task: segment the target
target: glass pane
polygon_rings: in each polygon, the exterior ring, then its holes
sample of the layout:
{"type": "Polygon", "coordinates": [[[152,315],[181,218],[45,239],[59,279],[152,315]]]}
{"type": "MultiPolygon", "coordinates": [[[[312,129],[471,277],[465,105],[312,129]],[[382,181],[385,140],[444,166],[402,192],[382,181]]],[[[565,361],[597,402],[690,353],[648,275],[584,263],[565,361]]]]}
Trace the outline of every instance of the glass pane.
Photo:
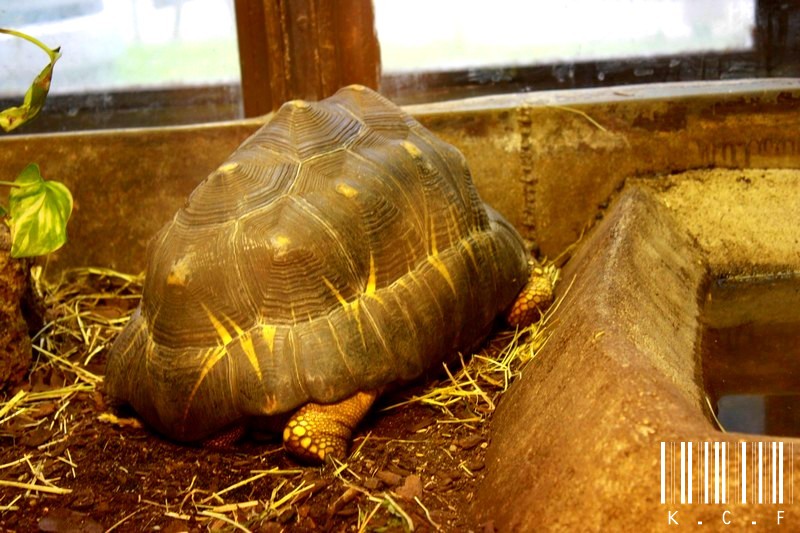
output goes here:
{"type": "MultiPolygon", "coordinates": [[[[52,94],[99,92],[137,88],[165,88],[239,82],[240,77],[233,0],[26,0],[15,2],[3,2],[0,6],[0,26],[19,30],[38,38],[49,46],[60,46],[63,56],[56,65],[52,85],[52,94]]],[[[46,55],[30,43],[0,34],[0,97],[22,95],[32,79],[47,62],[46,55]]]]}
{"type": "Polygon", "coordinates": [[[381,44],[384,73],[457,70],[504,66],[520,66],[631,57],[639,57],[747,49],[753,47],[752,30],[755,23],[755,0],[572,0],[568,2],[553,2],[546,0],[496,0],[490,3],[482,0],[375,0],[376,26],[381,44]]]}

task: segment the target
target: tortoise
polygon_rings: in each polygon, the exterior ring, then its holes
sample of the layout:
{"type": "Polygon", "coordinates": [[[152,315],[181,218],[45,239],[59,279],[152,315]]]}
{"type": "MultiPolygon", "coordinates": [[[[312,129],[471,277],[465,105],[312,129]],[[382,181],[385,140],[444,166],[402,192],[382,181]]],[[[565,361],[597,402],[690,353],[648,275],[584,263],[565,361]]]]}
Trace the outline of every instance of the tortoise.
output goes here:
{"type": "Polygon", "coordinates": [[[289,101],[195,189],[184,206],[150,242],[142,301],[111,349],[106,366],[105,391],[117,403],[128,403],[148,425],[167,437],[182,442],[203,442],[260,420],[285,422],[283,438],[286,449],[300,459],[317,461],[345,456],[353,429],[379,393],[391,385],[411,381],[451,354],[474,347],[484,339],[500,313],[514,326],[530,322],[552,298],[551,283],[531,257],[517,231],[500,214],[480,200],[463,155],[382,96],[362,86],[348,86],[322,102],[289,101]]]}

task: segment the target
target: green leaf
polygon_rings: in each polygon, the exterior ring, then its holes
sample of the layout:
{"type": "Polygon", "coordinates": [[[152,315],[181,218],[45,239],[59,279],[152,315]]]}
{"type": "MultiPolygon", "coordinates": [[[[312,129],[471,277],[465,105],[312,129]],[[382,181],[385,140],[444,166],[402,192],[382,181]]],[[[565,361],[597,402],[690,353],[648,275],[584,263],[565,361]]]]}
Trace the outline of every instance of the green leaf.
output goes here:
{"type": "Polygon", "coordinates": [[[22,125],[32,120],[38,115],[45,103],[50,87],[54,65],[61,56],[58,48],[51,49],[36,39],[20,32],[0,28],[0,33],[7,33],[28,40],[41,48],[48,54],[50,61],[33,81],[26,93],[21,106],[8,108],[0,112],[0,126],[4,131],[9,132],[22,125]]]}
{"type": "Polygon", "coordinates": [[[47,181],[42,178],[37,164],[30,164],[19,174],[14,183],[16,187],[9,192],[9,211],[11,222],[12,245],[11,256],[16,258],[43,255],[60,248],[67,240],[66,225],[73,207],[73,200],[70,192],[63,184],[53,181],[47,181]]]}
{"type": "Polygon", "coordinates": [[[0,217],[4,216],[7,212],[4,206],[0,205],[0,217]]]}

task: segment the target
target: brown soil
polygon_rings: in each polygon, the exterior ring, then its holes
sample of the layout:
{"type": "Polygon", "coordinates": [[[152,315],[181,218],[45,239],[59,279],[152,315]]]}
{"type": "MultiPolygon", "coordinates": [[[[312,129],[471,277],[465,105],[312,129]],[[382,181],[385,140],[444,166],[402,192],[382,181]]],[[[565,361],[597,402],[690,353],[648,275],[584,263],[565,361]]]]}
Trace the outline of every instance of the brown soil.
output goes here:
{"type": "MultiPolygon", "coordinates": [[[[76,520],[97,524],[100,532],[125,519],[119,530],[199,531],[235,528],[200,512],[235,502],[257,502],[237,513],[237,521],[252,531],[355,530],[377,506],[378,510],[369,521],[370,529],[404,530],[405,519],[389,507],[384,495],[388,492],[418,530],[435,529],[434,523],[447,531],[475,529],[468,516],[470,500],[481,475],[487,428],[452,427],[434,422],[437,412],[419,405],[373,416],[362,425],[354,446],[361,446],[357,457],[351,458],[338,479],[332,467],[302,467],[286,456],[278,443],[260,444],[246,441],[235,453],[182,446],[166,441],[141,428],[121,428],[99,421],[97,417],[105,411],[100,394],[77,394],[65,412],[71,426],[67,438],[50,448],[39,466],[47,479],[73,492],[63,495],[27,493],[22,490],[2,487],[4,505],[20,493],[23,497],[14,503],[20,510],[3,513],[0,524],[8,530],[35,531],[48,516],[57,526],[46,531],[71,531],[69,525],[76,520]],[[293,472],[264,476],[214,499],[213,493],[272,468],[293,472]],[[269,505],[302,486],[308,490],[269,511],[269,505]],[[428,520],[422,505],[431,513],[428,520]]],[[[4,430],[0,459],[3,465],[37,452],[37,446],[51,442],[60,429],[44,427],[31,431],[19,425],[4,430]]],[[[26,463],[4,470],[3,479],[13,479],[30,471],[26,463]]]]}
{"type": "MultiPolygon", "coordinates": [[[[16,531],[136,531],[151,530],[170,531],[242,530],[261,531],[428,531],[494,530],[490,524],[477,524],[471,519],[470,504],[483,474],[491,413],[508,375],[484,382],[479,394],[450,398],[446,406],[435,408],[418,402],[384,411],[380,409],[423,391],[422,385],[384,397],[360,427],[345,466],[312,467],[299,465],[286,455],[277,441],[259,442],[250,438],[229,451],[185,446],[168,441],[140,426],[134,417],[111,418],[98,384],[80,375],[82,368],[99,376],[103,371],[106,348],[125,319],[121,316],[137,304],[133,293],[123,297],[117,282],[101,276],[90,276],[94,289],[68,289],[96,294],[77,302],[91,301],[91,312],[72,303],[51,309],[49,319],[56,324],[74,321],[69,309],[80,310],[81,324],[75,331],[50,325],[48,336],[38,339],[40,358],[23,389],[29,400],[37,394],[45,399],[9,408],[19,390],[11,391],[0,405],[0,529],[16,531]],[[45,357],[51,338],[58,337],[58,349],[72,364],[45,357]],[[63,493],[51,493],[12,485],[16,482],[63,493]],[[103,320],[114,327],[104,330],[103,320]]],[[[496,355],[508,339],[492,341],[488,351],[496,355]]],[[[440,386],[452,383],[445,373],[440,386]]],[[[462,368],[456,361],[452,372],[462,368]]],[[[438,385],[428,383],[425,391],[438,385]]]]}

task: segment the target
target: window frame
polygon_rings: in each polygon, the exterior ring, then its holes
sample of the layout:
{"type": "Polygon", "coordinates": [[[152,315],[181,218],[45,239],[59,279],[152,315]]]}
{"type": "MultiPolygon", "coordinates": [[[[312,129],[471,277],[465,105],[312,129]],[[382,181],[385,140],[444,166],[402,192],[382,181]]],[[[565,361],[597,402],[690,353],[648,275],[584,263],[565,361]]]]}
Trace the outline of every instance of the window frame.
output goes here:
{"type": "MultiPolygon", "coordinates": [[[[41,116],[16,132],[22,134],[93,129],[179,125],[260,116],[278,108],[285,101],[297,98],[316,100],[329,96],[340,87],[354,82],[378,89],[400,105],[503,93],[563,89],[620,86],[645,83],[753,78],[800,77],[800,6],[793,7],[780,0],[757,0],[753,50],[745,51],[627,58],[599,61],[567,62],[527,67],[485,68],[446,72],[381,73],[379,40],[374,25],[374,12],[371,0],[235,0],[242,84],[212,84],[204,86],[57,95],[51,95],[41,116]]],[[[0,109],[20,103],[16,100],[0,99],[0,109]]]]}

